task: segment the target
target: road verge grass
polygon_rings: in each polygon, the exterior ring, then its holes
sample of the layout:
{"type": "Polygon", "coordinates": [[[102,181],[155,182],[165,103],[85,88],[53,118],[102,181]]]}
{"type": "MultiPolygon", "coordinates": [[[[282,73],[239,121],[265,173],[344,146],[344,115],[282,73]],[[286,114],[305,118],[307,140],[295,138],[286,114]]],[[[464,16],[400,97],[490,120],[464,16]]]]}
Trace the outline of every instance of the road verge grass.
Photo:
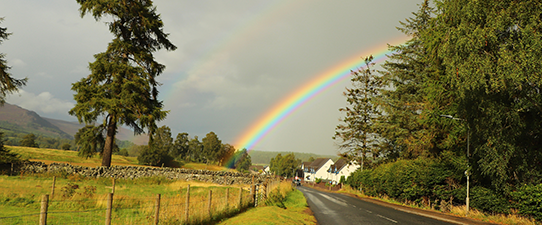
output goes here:
{"type": "Polygon", "coordinates": [[[309,208],[303,193],[296,189],[292,188],[290,182],[283,182],[277,190],[275,194],[280,195],[284,194],[285,198],[281,201],[284,207],[278,206],[281,204],[276,204],[276,201],[271,202],[267,202],[267,206],[258,207],[250,209],[234,217],[224,220],[218,224],[222,225],[245,224],[251,225],[270,224],[291,224],[295,225],[318,224],[315,218],[312,214],[309,208]],[[285,188],[289,185],[289,189],[285,188]],[[282,184],[286,183],[286,185],[282,184]]]}

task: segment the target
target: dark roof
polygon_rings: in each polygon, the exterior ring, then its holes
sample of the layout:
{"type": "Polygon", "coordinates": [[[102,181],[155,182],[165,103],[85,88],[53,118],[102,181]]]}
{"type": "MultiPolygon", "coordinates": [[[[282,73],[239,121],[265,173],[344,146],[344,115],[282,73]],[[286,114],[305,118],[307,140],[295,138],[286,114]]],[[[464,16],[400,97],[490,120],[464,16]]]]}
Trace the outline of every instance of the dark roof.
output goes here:
{"type": "Polygon", "coordinates": [[[315,171],[319,169],[329,160],[331,159],[329,158],[319,158],[315,159],[308,167],[309,168],[311,168],[315,170],[315,171]]]}
{"type": "Polygon", "coordinates": [[[343,158],[341,158],[338,160],[332,165],[331,164],[331,168],[332,170],[336,168],[337,172],[338,171],[344,167],[344,166],[348,165],[348,163],[347,159],[343,158]]]}
{"type": "Polygon", "coordinates": [[[257,171],[265,169],[264,168],[264,166],[258,165],[251,165],[249,168],[249,170],[257,171]]]}
{"type": "Polygon", "coordinates": [[[308,168],[311,164],[313,162],[304,162],[302,163],[303,167],[304,168],[308,168]]]}

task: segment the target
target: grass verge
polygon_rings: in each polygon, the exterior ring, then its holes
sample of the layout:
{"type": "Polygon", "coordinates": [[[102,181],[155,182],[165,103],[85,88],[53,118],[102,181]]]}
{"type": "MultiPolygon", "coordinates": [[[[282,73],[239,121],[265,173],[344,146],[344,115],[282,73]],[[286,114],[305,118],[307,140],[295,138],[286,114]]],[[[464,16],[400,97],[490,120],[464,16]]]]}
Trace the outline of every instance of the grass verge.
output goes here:
{"type": "Polygon", "coordinates": [[[296,225],[313,224],[317,224],[316,218],[312,215],[305,198],[299,190],[295,189],[287,193],[286,197],[283,201],[285,208],[282,208],[276,205],[259,207],[250,209],[238,215],[238,216],[227,219],[219,223],[221,225],[246,224],[250,225],[271,224],[291,224],[296,225]]]}

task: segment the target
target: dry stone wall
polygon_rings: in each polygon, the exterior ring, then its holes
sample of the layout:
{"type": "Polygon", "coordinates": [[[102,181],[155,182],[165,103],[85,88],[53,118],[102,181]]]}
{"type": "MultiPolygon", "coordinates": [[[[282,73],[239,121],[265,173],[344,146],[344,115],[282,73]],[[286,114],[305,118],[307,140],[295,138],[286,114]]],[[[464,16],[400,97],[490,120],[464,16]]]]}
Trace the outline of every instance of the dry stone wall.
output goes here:
{"type": "MultiPolygon", "coordinates": [[[[252,174],[245,174],[236,172],[197,170],[174,168],[141,167],[135,166],[130,166],[92,167],[77,166],[63,163],[55,163],[47,164],[40,162],[27,162],[20,165],[16,166],[16,173],[41,173],[62,174],[66,175],[77,174],[87,177],[98,178],[102,177],[120,179],[134,179],[148,177],[163,177],[169,179],[191,181],[198,181],[215,183],[221,185],[244,184],[252,184],[252,174]]],[[[254,177],[256,183],[264,182],[270,176],[256,175],[254,177]]]]}

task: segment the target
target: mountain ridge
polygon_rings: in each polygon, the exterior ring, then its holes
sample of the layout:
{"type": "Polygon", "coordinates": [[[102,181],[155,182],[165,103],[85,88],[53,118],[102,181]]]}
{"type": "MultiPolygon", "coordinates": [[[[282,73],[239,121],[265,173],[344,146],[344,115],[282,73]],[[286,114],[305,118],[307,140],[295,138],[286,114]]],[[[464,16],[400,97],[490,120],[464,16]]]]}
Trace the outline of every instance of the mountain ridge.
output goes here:
{"type": "MultiPolygon", "coordinates": [[[[77,131],[85,125],[77,122],[71,122],[62,120],[43,117],[34,111],[28,110],[16,105],[5,103],[4,106],[0,107],[0,129],[2,129],[18,133],[30,133],[39,134],[44,136],[56,138],[73,139],[77,131]]],[[[116,138],[120,140],[127,140],[139,145],[146,145],[148,141],[148,135],[133,135],[133,131],[123,127],[119,127],[116,138]]]]}

